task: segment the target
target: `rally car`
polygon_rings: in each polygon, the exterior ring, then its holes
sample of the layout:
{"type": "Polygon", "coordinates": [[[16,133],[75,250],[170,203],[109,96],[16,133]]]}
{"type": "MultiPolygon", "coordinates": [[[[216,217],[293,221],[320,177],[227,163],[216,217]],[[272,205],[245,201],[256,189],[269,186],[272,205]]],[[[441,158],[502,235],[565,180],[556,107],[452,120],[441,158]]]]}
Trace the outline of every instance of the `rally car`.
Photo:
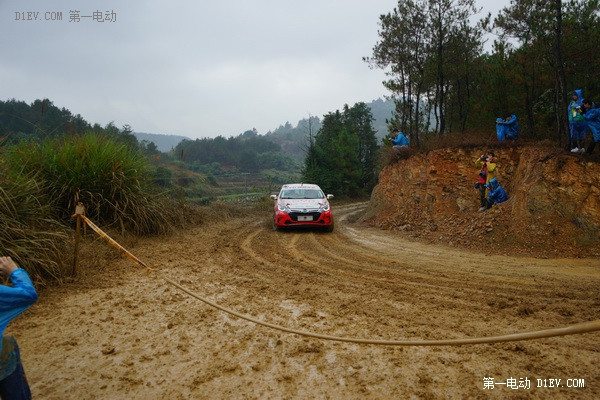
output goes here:
{"type": "Polygon", "coordinates": [[[309,226],[320,227],[329,232],[333,231],[334,223],[330,208],[329,199],[333,198],[332,194],[325,195],[319,186],[314,184],[299,183],[297,184],[289,184],[283,185],[278,195],[270,195],[274,202],[274,211],[273,222],[274,226],[278,231],[287,227],[300,226],[309,226]]]}

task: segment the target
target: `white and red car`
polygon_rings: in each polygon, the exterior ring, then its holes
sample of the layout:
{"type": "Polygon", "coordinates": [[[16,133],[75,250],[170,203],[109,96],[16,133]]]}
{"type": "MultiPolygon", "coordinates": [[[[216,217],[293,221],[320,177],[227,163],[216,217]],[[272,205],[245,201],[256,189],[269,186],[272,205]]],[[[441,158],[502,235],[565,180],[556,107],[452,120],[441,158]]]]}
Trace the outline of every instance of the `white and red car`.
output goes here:
{"type": "Polygon", "coordinates": [[[309,226],[320,227],[329,232],[333,231],[334,223],[328,199],[334,198],[332,194],[325,195],[318,185],[312,184],[298,183],[300,184],[289,184],[283,185],[278,195],[270,195],[274,202],[274,227],[279,230],[286,227],[301,226],[309,226]]]}

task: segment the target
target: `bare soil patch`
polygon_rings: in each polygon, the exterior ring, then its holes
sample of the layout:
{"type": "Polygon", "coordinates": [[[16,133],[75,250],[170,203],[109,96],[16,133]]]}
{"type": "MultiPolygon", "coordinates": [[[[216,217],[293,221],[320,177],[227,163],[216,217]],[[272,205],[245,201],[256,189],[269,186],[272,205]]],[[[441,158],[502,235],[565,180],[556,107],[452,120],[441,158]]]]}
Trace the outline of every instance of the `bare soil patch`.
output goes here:
{"type": "Polygon", "coordinates": [[[380,339],[436,339],[490,336],[559,327],[600,318],[599,258],[543,259],[494,255],[407,240],[399,232],[383,231],[348,222],[347,218],[366,207],[364,203],[335,208],[336,231],[330,234],[309,230],[278,232],[271,230],[268,211],[252,211],[246,216],[231,216],[223,222],[207,218],[201,225],[168,237],[124,241],[124,245],[158,271],[150,276],[92,234],[84,241],[79,275],[73,282],[43,291],[37,304],[10,325],[8,331],[18,338],[33,394],[38,399],[116,399],[323,398],[327,399],[402,398],[511,398],[600,399],[599,333],[509,343],[452,347],[389,347],[329,342],[282,333],[248,323],[209,307],[164,282],[159,275],[163,273],[188,288],[219,303],[268,322],[333,335],[380,339]],[[493,377],[497,383],[528,378],[531,388],[512,390],[505,385],[485,390],[483,377],[493,377]],[[539,379],[561,378],[562,388],[537,387],[539,379]],[[567,379],[585,379],[583,388],[567,388],[567,379]]]}

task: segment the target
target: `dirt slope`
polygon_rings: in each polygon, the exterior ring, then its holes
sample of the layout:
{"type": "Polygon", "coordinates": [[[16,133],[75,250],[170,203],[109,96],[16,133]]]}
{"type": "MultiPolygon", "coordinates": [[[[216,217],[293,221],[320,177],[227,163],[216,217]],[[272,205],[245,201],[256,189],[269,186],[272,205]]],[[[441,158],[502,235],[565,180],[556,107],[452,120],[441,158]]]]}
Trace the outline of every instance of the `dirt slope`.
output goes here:
{"type": "Polygon", "coordinates": [[[479,214],[479,195],[473,186],[479,171],[473,162],[487,149],[444,149],[416,155],[389,165],[381,172],[378,186],[373,191],[367,219],[380,228],[404,231],[408,236],[496,253],[545,256],[600,256],[600,164],[597,159],[586,155],[565,154],[555,149],[529,145],[523,146],[503,147],[496,149],[498,179],[507,192],[510,200],[479,214]]]}
{"type": "Polygon", "coordinates": [[[541,259],[492,256],[415,242],[402,238],[399,232],[383,231],[349,223],[346,218],[364,209],[365,204],[334,208],[337,230],[331,234],[309,231],[277,233],[270,229],[268,211],[246,211],[248,216],[232,216],[224,222],[209,221],[172,237],[123,242],[129,249],[159,271],[151,277],[91,235],[83,245],[81,273],[74,282],[41,292],[40,301],[8,327],[18,338],[35,399],[269,399],[508,398],[600,399],[600,333],[502,344],[455,347],[384,347],[328,342],[277,332],[236,319],[198,302],[156,277],[163,273],[187,287],[226,306],[276,324],[333,335],[388,339],[434,339],[489,336],[564,326],[600,318],[598,259],[541,259]],[[492,390],[484,388],[484,376],[506,383],[509,378],[529,380],[531,388],[514,390],[498,385],[492,390]],[[562,388],[537,387],[537,379],[561,378],[562,388]],[[567,388],[566,379],[585,379],[583,388],[567,388]]]}

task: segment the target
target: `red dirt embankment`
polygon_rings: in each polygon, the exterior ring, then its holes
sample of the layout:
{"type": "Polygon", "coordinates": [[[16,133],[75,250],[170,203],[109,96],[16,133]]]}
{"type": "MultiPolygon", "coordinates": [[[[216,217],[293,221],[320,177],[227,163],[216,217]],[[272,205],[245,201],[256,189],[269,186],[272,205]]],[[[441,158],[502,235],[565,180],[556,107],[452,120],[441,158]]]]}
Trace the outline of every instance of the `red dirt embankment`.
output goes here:
{"type": "Polygon", "coordinates": [[[386,166],[380,174],[378,186],[373,190],[367,219],[380,228],[404,231],[411,236],[460,246],[473,247],[497,253],[525,254],[541,256],[600,256],[600,163],[586,155],[573,155],[538,146],[514,146],[495,150],[498,168],[497,177],[509,196],[509,200],[482,213],[478,213],[479,201],[478,192],[473,186],[479,171],[474,161],[488,150],[480,148],[435,150],[425,154],[416,154],[386,166]]]}

